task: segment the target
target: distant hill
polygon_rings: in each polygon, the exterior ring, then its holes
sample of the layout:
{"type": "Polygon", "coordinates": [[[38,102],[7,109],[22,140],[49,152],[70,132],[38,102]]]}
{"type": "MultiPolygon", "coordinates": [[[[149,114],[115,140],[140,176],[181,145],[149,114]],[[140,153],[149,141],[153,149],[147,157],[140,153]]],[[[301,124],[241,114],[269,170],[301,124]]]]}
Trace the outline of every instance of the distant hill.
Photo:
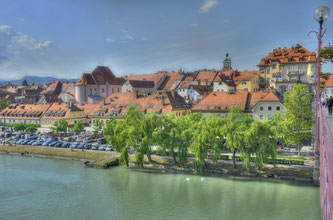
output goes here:
{"type": "Polygon", "coordinates": [[[12,84],[17,85],[21,85],[24,80],[27,80],[28,84],[46,84],[51,83],[56,80],[63,81],[75,82],[79,79],[67,79],[51,77],[45,76],[47,77],[33,76],[24,76],[22,79],[9,81],[1,80],[0,79],[0,83],[5,84],[9,82],[12,84]]]}

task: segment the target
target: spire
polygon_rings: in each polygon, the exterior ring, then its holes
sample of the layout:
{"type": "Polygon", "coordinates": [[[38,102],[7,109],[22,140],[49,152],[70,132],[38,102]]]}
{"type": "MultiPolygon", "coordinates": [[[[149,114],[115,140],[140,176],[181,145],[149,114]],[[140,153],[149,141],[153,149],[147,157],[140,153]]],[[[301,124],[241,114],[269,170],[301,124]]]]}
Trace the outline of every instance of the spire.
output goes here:
{"type": "Polygon", "coordinates": [[[229,53],[226,53],[226,55],[223,61],[222,71],[228,71],[232,70],[231,63],[231,58],[229,57],[229,53]]]}

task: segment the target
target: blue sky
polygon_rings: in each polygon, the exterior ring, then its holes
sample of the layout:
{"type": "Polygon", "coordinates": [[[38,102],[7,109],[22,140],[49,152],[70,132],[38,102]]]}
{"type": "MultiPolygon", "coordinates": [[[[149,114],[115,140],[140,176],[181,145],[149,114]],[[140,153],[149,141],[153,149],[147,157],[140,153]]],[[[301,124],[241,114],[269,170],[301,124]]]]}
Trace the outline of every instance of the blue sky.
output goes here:
{"type": "MultiPolygon", "coordinates": [[[[98,65],[108,65],[116,75],[150,73],[165,70],[169,71],[181,68],[187,71],[205,68],[221,68],[221,61],[228,51],[232,59],[234,69],[245,70],[256,70],[260,59],[277,47],[289,47],[298,43],[311,51],[315,51],[317,44],[315,34],[307,36],[309,32],[318,28],[318,24],[313,20],[313,12],[318,6],[325,5],[331,9],[331,15],[324,25],[328,30],[324,37],[324,43],[333,42],[333,0],[327,0],[218,0],[51,0],[1,0],[0,15],[0,79],[16,79],[26,75],[53,76],[71,78],[80,77],[83,72],[90,72],[98,65]]],[[[333,64],[325,64],[323,70],[333,72],[333,64]]]]}

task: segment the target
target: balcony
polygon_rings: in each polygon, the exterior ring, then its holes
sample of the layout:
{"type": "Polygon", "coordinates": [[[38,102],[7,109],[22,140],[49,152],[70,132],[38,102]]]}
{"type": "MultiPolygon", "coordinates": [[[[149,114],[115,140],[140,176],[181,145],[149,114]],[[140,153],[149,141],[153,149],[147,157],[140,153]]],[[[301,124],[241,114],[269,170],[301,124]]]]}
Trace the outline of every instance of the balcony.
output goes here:
{"type": "Polygon", "coordinates": [[[305,73],[305,71],[289,71],[288,74],[290,76],[296,76],[301,75],[305,73]]]}
{"type": "Polygon", "coordinates": [[[283,77],[283,76],[282,72],[275,72],[277,73],[273,73],[272,76],[274,78],[279,78],[283,77]]]}

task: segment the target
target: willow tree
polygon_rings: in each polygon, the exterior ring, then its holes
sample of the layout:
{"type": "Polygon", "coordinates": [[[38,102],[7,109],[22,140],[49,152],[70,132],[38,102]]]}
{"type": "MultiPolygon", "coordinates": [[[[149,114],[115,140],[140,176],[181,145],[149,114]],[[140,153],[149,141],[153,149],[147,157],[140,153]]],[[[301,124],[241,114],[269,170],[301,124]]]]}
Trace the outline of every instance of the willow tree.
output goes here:
{"type": "Polygon", "coordinates": [[[173,114],[166,115],[161,114],[159,117],[160,124],[156,128],[155,132],[153,134],[157,144],[164,149],[164,150],[169,152],[170,156],[172,156],[175,165],[177,162],[175,150],[181,141],[180,134],[181,132],[178,121],[179,118],[177,117],[173,114]]]}
{"type": "Polygon", "coordinates": [[[229,113],[225,118],[225,122],[222,128],[221,129],[221,134],[224,136],[227,148],[231,151],[233,152],[233,166],[236,167],[236,158],[235,156],[236,152],[240,152],[240,156],[244,161],[248,160],[248,154],[246,154],[246,147],[245,138],[246,130],[249,126],[251,124],[252,120],[250,116],[242,113],[240,107],[236,106],[232,107],[230,107],[229,112],[229,113]]]}
{"type": "Polygon", "coordinates": [[[305,85],[297,85],[293,87],[292,91],[284,93],[284,106],[286,107],[286,111],[284,116],[288,127],[288,134],[287,138],[291,144],[296,145],[298,149],[298,156],[300,156],[301,145],[304,140],[311,140],[312,136],[311,132],[312,126],[312,121],[311,100],[312,98],[307,89],[305,85]]]}
{"type": "MultiPolygon", "coordinates": [[[[116,128],[117,124],[117,120],[113,118],[110,118],[110,120],[108,120],[105,126],[102,131],[103,136],[106,138],[107,143],[111,145],[116,149],[116,145],[118,145],[116,141],[117,141],[117,139],[115,133],[116,128]]],[[[120,152],[120,149],[116,151],[120,152]]]]}

